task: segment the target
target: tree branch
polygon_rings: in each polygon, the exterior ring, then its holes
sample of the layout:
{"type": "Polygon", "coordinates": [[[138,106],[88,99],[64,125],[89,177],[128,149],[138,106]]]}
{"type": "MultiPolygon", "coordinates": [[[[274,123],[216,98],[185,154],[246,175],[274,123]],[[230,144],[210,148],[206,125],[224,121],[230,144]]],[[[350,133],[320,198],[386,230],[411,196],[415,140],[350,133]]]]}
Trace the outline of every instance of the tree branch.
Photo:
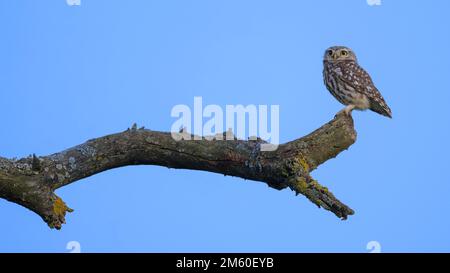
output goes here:
{"type": "Polygon", "coordinates": [[[354,143],[356,139],[356,133],[353,127],[353,118],[344,114],[339,115],[309,135],[281,145],[274,151],[260,151],[261,144],[266,142],[259,140],[206,140],[185,140],[175,141],[170,133],[153,131],[144,128],[138,129],[134,126],[126,131],[90,140],[85,143],[55,154],[38,157],[34,155],[17,160],[0,157],[0,197],[21,205],[37,213],[52,228],[60,229],[65,220],[65,213],[73,211],[53,192],[59,188],[79,180],[110,169],[130,165],[158,165],[173,168],[200,170],[224,174],[267,183],[270,187],[280,190],[288,187],[297,193],[303,194],[316,205],[332,212],[338,217],[344,219],[354,211],[342,203],[326,188],[322,186],[310,176],[310,172],[327,160],[334,157],[354,143]]]}

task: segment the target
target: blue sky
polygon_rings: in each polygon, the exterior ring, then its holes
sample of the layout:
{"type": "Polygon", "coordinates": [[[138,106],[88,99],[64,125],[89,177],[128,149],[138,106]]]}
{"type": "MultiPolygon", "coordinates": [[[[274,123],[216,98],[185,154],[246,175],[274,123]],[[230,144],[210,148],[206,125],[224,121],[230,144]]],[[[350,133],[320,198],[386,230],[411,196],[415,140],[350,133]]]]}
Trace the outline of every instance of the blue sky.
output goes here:
{"type": "Polygon", "coordinates": [[[448,169],[450,126],[450,84],[448,80],[450,58],[449,1],[382,1],[380,6],[369,6],[365,0],[339,1],[199,1],[130,1],[82,0],[80,6],[69,6],[63,1],[0,1],[0,117],[0,155],[6,157],[22,157],[30,154],[45,155],[79,144],[91,138],[124,130],[133,123],[155,130],[168,131],[175,119],[170,116],[171,107],[178,104],[193,105],[193,96],[203,96],[203,104],[255,104],[280,105],[280,142],[286,142],[310,132],[332,118],[342,107],[325,89],[322,79],[322,58],[324,50],[330,45],[347,45],[355,51],[362,66],[366,68],[392,109],[394,118],[390,120],[372,112],[354,112],[358,140],[350,149],[319,167],[312,175],[357,212],[346,221],[342,221],[289,190],[275,191],[264,184],[211,173],[147,166],[129,167],[108,171],[67,186],[56,192],[76,211],[69,215],[61,231],[50,230],[37,215],[15,204],[0,199],[0,252],[67,252],[66,245],[69,241],[79,241],[83,252],[365,252],[368,241],[379,241],[382,252],[450,252],[450,228],[449,211],[450,175],[448,169]]]}

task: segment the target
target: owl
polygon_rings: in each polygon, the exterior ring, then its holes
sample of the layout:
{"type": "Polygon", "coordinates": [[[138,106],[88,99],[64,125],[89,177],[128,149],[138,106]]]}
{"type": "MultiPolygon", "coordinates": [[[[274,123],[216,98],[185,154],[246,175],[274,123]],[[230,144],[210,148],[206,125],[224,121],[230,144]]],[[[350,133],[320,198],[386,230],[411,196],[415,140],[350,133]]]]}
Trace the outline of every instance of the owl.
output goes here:
{"type": "Polygon", "coordinates": [[[359,66],[355,53],[349,48],[342,46],[334,46],[327,49],[324,54],[323,63],[324,67],[323,72],[324,82],[327,88],[330,92],[338,101],[346,106],[342,111],[349,115],[353,109],[362,110],[369,109],[387,117],[392,118],[391,110],[378,90],[374,85],[370,76],[364,69],[359,66]]]}

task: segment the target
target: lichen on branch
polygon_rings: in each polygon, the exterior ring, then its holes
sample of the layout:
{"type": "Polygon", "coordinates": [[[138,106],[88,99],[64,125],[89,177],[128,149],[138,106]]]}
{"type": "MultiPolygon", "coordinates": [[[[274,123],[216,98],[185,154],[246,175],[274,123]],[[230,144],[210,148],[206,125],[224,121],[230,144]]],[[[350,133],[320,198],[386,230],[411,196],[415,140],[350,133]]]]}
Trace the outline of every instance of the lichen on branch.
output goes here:
{"type": "MultiPolygon", "coordinates": [[[[261,151],[260,146],[265,142],[259,139],[241,140],[234,138],[230,140],[212,140],[206,136],[200,140],[175,140],[169,132],[161,132],[140,128],[135,125],[123,132],[92,139],[82,144],[48,156],[38,156],[34,154],[18,160],[0,157],[0,197],[23,206],[35,212],[52,228],[60,229],[65,222],[65,213],[73,211],[53,192],[59,188],[82,179],[110,169],[131,165],[156,165],[182,169],[201,170],[239,177],[249,180],[264,182],[272,188],[280,190],[288,187],[297,194],[302,194],[318,206],[330,211],[343,220],[355,212],[338,200],[326,187],[322,186],[310,176],[310,172],[326,161],[336,156],[356,141],[356,134],[351,117],[342,113],[310,134],[279,146],[275,151],[261,151]]],[[[189,134],[183,130],[181,134],[189,134]]]]}

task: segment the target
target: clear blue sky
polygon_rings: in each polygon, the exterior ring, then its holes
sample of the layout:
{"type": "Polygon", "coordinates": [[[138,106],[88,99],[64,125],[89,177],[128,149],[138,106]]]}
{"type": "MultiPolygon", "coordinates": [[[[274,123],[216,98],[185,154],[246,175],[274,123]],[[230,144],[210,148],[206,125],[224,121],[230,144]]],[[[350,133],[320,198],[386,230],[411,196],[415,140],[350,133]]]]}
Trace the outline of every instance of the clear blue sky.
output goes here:
{"type": "Polygon", "coordinates": [[[450,251],[450,177],[448,166],[450,127],[450,48],[449,18],[450,1],[416,1],[382,0],[381,6],[369,6],[365,0],[339,1],[196,1],[127,1],[81,0],[81,6],[68,6],[64,0],[44,1],[0,1],[0,156],[21,157],[33,153],[44,155],[63,150],[92,138],[124,130],[133,123],[155,130],[168,131],[175,120],[169,114],[175,104],[192,105],[194,96],[202,96],[204,104],[280,104],[280,141],[284,142],[302,136],[331,119],[342,107],[325,89],[322,79],[322,53],[330,45],[345,45],[352,47],[391,107],[395,118],[391,120],[371,112],[355,112],[354,117],[359,139],[351,148],[318,168],[312,175],[357,212],[346,221],[342,221],[289,190],[275,191],[264,184],[211,173],[146,166],[121,168],[102,173],[62,188],[56,192],[76,211],[68,216],[62,231],[50,230],[37,215],[15,204],[0,199],[0,252],[66,252],[67,241],[79,241],[83,252],[111,251],[140,252],[367,252],[366,244],[373,240],[380,242],[383,252],[450,251]]]}

